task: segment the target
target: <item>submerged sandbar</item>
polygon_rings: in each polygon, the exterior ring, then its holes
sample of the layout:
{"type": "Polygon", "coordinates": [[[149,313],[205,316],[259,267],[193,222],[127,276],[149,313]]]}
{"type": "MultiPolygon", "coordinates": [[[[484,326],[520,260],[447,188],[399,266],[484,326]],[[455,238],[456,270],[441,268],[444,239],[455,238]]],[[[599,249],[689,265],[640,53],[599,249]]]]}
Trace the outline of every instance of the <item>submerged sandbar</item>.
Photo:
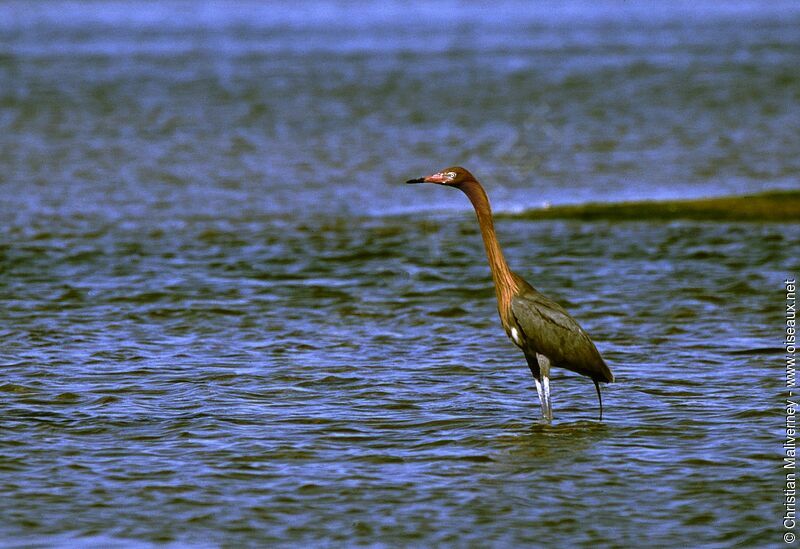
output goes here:
{"type": "Polygon", "coordinates": [[[642,201],[614,203],[589,203],[578,205],[561,205],[527,210],[519,213],[503,213],[496,216],[505,218],[539,220],[556,219],[604,220],[677,220],[682,219],[716,221],[751,221],[800,222],[800,191],[771,191],[757,194],[684,200],[656,201],[642,201]]]}

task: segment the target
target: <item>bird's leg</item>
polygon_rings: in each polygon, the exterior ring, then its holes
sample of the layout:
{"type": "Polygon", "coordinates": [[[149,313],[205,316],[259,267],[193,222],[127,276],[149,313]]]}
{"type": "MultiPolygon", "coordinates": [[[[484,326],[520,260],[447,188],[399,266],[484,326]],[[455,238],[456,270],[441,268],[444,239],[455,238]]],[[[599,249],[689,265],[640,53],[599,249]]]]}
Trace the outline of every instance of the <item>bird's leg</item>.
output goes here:
{"type": "Polygon", "coordinates": [[[545,398],[543,390],[542,382],[538,379],[534,378],[537,391],[540,402],[542,406],[542,416],[546,418],[545,409],[545,398]]]}
{"type": "Polygon", "coordinates": [[[600,412],[599,416],[599,420],[602,421],[603,415],[603,410],[602,397],[600,387],[598,381],[599,380],[593,379],[594,384],[596,389],[599,402],[600,412]]]}
{"type": "Polygon", "coordinates": [[[545,356],[538,353],[534,355],[526,352],[525,356],[534,379],[538,395],[542,408],[542,416],[548,421],[552,419],[552,412],[550,400],[549,383],[549,379],[550,361],[545,356]]]}
{"type": "Polygon", "coordinates": [[[552,421],[552,405],[550,395],[549,377],[550,367],[550,360],[544,355],[537,353],[536,357],[539,364],[541,383],[537,378],[536,382],[537,390],[541,402],[543,418],[548,421],[552,421]]]}

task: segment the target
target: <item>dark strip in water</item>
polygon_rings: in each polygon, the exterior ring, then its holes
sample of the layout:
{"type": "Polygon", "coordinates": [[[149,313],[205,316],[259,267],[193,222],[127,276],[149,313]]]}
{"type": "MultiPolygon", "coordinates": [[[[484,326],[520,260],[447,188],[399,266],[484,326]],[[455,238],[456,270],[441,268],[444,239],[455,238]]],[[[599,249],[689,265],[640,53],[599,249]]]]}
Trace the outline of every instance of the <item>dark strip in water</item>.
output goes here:
{"type": "Polygon", "coordinates": [[[730,351],[730,354],[737,355],[779,355],[785,352],[785,347],[760,347],[762,348],[743,349],[730,351]]]}
{"type": "Polygon", "coordinates": [[[528,210],[520,213],[499,213],[496,217],[535,220],[558,219],[605,220],[669,220],[682,219],[716,221],[749,221],[800,222],[800,191],[771,191],[760,194],[688,200],[627,202],[607,204],[599,203],[591,203],[580,205],[567,205],[528,210]]]}

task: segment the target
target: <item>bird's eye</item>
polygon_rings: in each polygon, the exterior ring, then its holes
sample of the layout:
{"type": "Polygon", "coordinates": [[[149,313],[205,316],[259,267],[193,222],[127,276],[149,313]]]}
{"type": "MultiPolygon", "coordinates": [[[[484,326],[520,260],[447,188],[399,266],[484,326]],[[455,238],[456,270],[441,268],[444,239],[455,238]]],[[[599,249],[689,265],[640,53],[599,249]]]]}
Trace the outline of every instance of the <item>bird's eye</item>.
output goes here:
{"type": "Polygon", "coordinates": [[[455,179],[456,175],[457,175],[456,172],[450,171],[451,172],[446,172],[444,175],[451,179],[455,179]]]}

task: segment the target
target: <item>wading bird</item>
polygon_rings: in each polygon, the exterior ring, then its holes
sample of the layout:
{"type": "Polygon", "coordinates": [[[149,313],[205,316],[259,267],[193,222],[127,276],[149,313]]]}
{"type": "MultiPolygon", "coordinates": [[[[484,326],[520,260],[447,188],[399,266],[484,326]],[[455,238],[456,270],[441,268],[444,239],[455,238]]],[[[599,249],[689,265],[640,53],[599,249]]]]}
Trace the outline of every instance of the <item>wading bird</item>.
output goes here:
{"type": "Polygon", "coordinates": [[[522,350],[535,381],[543,416],[548,421],[552,419],[549,379],[551,366],[564,368],[588,377],[594,382],[600,404],[600,419],[602,419],[602,399],[599,382],[612,382],[614,378],[612,373],[587,334],[562,306],[539,292],[521,277],[511,271],[504,257],[495,233],[489,201],[483,188],[470,172],[460,167],[451,167],[426,177],[409,180],[405,183],[432,183],[458,188],[468,196],[475,210],[495,287],[500,319],[507,336],[522,350]]]}

